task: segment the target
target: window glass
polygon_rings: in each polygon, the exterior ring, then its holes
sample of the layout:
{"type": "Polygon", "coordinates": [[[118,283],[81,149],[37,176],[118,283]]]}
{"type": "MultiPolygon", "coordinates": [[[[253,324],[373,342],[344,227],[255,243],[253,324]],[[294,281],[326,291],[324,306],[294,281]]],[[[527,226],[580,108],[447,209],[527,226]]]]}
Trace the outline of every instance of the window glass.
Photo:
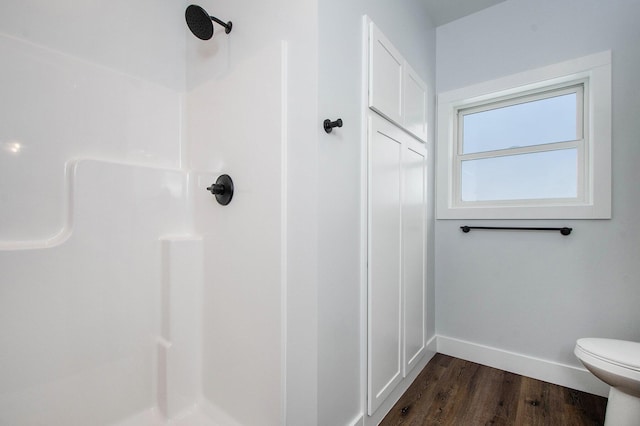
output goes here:
{"type": "Polygon", "coordinates": [[[578,196],[577,191],[578,161],[577,149],[564,149],[558,150],[487,158],[463,161],[461,167],[461,198],[463,202],[496,201],[536,199],[551,199],[574,198],[578,196]]]}
{"type": "Polygon", "coordinates": [[[469,113],[462,112],[462,116],[463,154],[482,152],[575,140],[579,138],[577,115],[578,96],[575,92],[491,109],[469,113]]]}
{"type": "Polygon", "coordinates": [[[606,51],[530,70],[438,94],[436,169],[437,219],[611,219],[611,77],[611,51],[606,51]]]}

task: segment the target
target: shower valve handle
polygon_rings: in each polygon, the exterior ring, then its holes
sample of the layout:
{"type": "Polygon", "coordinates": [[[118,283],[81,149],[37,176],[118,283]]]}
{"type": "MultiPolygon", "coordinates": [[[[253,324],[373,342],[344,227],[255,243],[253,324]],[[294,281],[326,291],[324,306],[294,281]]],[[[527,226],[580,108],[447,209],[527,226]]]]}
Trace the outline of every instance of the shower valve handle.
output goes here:
{"type": "Polygon", "coordinates": [[[233,197],[234,191],[234,185],[232,180],[229,175],[224,174],[219,176],[215,183],[208,187],[206,189],[212,193],[215,197],[219,204],[226,205],[230,203],[233,197]]]}
{"type": "Polygon", "coordinates": [[[225,186],[221,184],[212,184],[211,186],[206,188],[209,191],[213,194],[215,195],[219,195],[224,194],[225,190],[225,186]]]}

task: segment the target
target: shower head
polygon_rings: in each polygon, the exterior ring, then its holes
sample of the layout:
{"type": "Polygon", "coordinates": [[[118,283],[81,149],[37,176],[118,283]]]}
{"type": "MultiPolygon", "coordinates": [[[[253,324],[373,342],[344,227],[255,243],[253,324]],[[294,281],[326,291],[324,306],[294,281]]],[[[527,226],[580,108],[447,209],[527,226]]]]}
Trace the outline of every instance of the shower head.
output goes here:
{"type": "Polygon", "coordinates": [[[202,7],[195,5],[189,5],[185,12],[185,17],[188,27],[195,36],[203,40],[209,40],[213,36],[214,30],[212,21],[214,21],[221,25],[225,28],[225,33],[230,33],[232,28],[232,22],[225,23],[222,21],[208,14],[202,7]]]}

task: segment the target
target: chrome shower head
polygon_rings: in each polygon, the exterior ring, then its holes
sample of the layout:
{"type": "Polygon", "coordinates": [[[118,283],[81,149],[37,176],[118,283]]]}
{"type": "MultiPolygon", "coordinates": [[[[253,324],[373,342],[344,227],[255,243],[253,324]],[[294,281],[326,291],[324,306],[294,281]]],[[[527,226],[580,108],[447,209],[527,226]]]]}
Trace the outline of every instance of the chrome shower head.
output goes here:
{"type": "Polygon", "coordinates": [[[208,14],[202,7],[195,5],[189,5],[185,12],[185,17],[188,27],[195,36],[203,40],[207,40],[211,39],[214,33],[214,30],[212,21],[214,21],[221,25],[225,28],[225,33],[230,33],[232,28],[232,22],[230,21],[226,23],[208,14]]]}

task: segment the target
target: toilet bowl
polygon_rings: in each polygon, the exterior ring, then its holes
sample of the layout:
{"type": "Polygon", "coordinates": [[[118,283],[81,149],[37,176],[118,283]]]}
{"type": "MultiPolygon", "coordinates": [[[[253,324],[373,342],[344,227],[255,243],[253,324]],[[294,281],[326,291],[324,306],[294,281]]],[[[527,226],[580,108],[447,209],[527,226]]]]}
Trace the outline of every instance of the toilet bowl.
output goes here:
{"type": "Polygon", "coordinates": [[[620,340],[599,338],[582,338],[577,340],[574,353],[589,371],[601,380],[611,386],[606,411],[605,426],[640,426],[640,343],[620,340]]]}

